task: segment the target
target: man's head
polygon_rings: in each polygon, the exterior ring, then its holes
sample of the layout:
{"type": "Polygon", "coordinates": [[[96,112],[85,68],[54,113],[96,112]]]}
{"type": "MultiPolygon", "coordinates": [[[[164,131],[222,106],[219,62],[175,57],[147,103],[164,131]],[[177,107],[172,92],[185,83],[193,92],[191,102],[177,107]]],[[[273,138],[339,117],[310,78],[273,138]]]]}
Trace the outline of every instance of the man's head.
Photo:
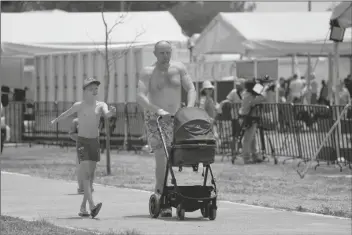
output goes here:
{"type": "Polygon", "coordinates": [[[93,78],[88,78],[83,81],[83,88],[84,94],[93,96],[95,97],[98,93],[98,88],[101,82],[93,78]]]}
{"type": "Polygon", "coordinates": [[[157,59],[157,63],[162,64],[167,64],[170,62],[172,50],[172,47],[170,43],[166,41],[160,41],[156,43],[154,47],[154,55],[155,55],[157,59]]]}

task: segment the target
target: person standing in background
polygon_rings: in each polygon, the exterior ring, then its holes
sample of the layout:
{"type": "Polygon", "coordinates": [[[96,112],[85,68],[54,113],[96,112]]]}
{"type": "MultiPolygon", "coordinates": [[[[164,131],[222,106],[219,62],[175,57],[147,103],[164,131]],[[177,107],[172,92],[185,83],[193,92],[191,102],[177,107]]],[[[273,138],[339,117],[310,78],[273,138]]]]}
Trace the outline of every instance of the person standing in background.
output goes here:
{"type": "Polygon", "coordinates": [[[211,119],[213,127],[214,138],[215,137],[216,138],[218,147],[221,145],[220,140],[216,124],[216,116],[217,118],[219,104],[214,101],[213,97],[214,87],[211,83],[210,81],[204,81],[200,93],[200,97],[199,108],[201,108],[205,110],[211,119]]]}
{"type": "Polygon", "coordinates": [[[320,92],[319,96],[318,103],[324,105],[330,105],[330,103],[328,99],[328,87],[324,79],[323,81],[322,79],[320,92]]]}

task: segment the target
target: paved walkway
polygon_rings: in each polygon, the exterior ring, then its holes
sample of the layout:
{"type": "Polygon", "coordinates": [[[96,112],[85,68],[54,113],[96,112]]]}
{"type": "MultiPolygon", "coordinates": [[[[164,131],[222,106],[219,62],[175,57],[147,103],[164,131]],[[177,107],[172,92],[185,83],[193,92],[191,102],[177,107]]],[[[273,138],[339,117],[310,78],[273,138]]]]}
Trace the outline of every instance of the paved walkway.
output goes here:
{"type": "Polygon", "coordinates": [[[351,220],[289,212],[224,202],[219,202],[218,215],[216,221],[210,221],[201,217],[200,211],[186,214],[186,221],[178,221],[175,217],[167,219],[150,219],[148,210],[149,193],[135,190],[107,187],[99,185],[95,186],[94,198],[96,202],[103,201],[103,207],[97,219],[80,218],[77,215],[82,196],[74,194],[76,190],[76,183],[63,181],[39,178],[13,174],[1,173],[1,214],[28,219],[44,219],[57,225],[104,231],[114,230],[119,231],[133,228],[146,234],[211,234],[270,235],[318,235],[351,235],[351,220]]]}

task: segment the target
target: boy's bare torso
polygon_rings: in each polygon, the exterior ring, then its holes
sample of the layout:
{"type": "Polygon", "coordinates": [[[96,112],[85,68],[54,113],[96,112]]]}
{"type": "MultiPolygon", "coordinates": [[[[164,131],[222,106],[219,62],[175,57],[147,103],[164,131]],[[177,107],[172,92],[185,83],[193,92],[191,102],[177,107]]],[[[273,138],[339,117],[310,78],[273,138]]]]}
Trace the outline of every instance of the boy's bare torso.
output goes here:
{"type": "Polygon", "coordinates": [[[149,79],[149,92],[148,97],[151,103],[163,109],[171,114],[175,114],[180,107],[181,101],[181,91],[182,87],[180,69],[177,63],[171,62],[169,67],[166,71],[162,71],[154,66],[147,67],[146,71],[147,71],[149,79]]]}
{"type": "Polygon", "coordinates": [[[80,106],[78,111],[77,111],[79,123],[78,128],[78,136],[86,138],[95,138],[99,137],[99,124],[100,118],[102,114],[102,109],[104,102],[96,101],[95,105],[93,104],[88,104],[83,101],[79,104],[80,106]]]}

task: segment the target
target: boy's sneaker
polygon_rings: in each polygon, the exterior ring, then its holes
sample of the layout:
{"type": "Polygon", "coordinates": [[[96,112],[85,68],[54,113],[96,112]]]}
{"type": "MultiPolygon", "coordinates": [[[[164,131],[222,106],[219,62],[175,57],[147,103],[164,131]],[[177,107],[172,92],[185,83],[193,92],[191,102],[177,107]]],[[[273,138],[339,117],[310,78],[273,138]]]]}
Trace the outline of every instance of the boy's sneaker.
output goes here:
{"type": "Polygon", "coordinates": [[[161,217],[172,217],[172,208],[165,208],[164,210],[163,208],[160,214],[161,217]]]}
{"type": "Polygon", "coordinates": [[[90,214],[92,218],[95,218],[98,214],[102,206],[102,203],[99,203],[92,209],[90,214]]]}
{"type": "Polygon", "coordinates": [[[82,208],[81,208],[79,213],[77,214],[81,217],[89,217],[90,215],[86,209],[82,208]]]}

